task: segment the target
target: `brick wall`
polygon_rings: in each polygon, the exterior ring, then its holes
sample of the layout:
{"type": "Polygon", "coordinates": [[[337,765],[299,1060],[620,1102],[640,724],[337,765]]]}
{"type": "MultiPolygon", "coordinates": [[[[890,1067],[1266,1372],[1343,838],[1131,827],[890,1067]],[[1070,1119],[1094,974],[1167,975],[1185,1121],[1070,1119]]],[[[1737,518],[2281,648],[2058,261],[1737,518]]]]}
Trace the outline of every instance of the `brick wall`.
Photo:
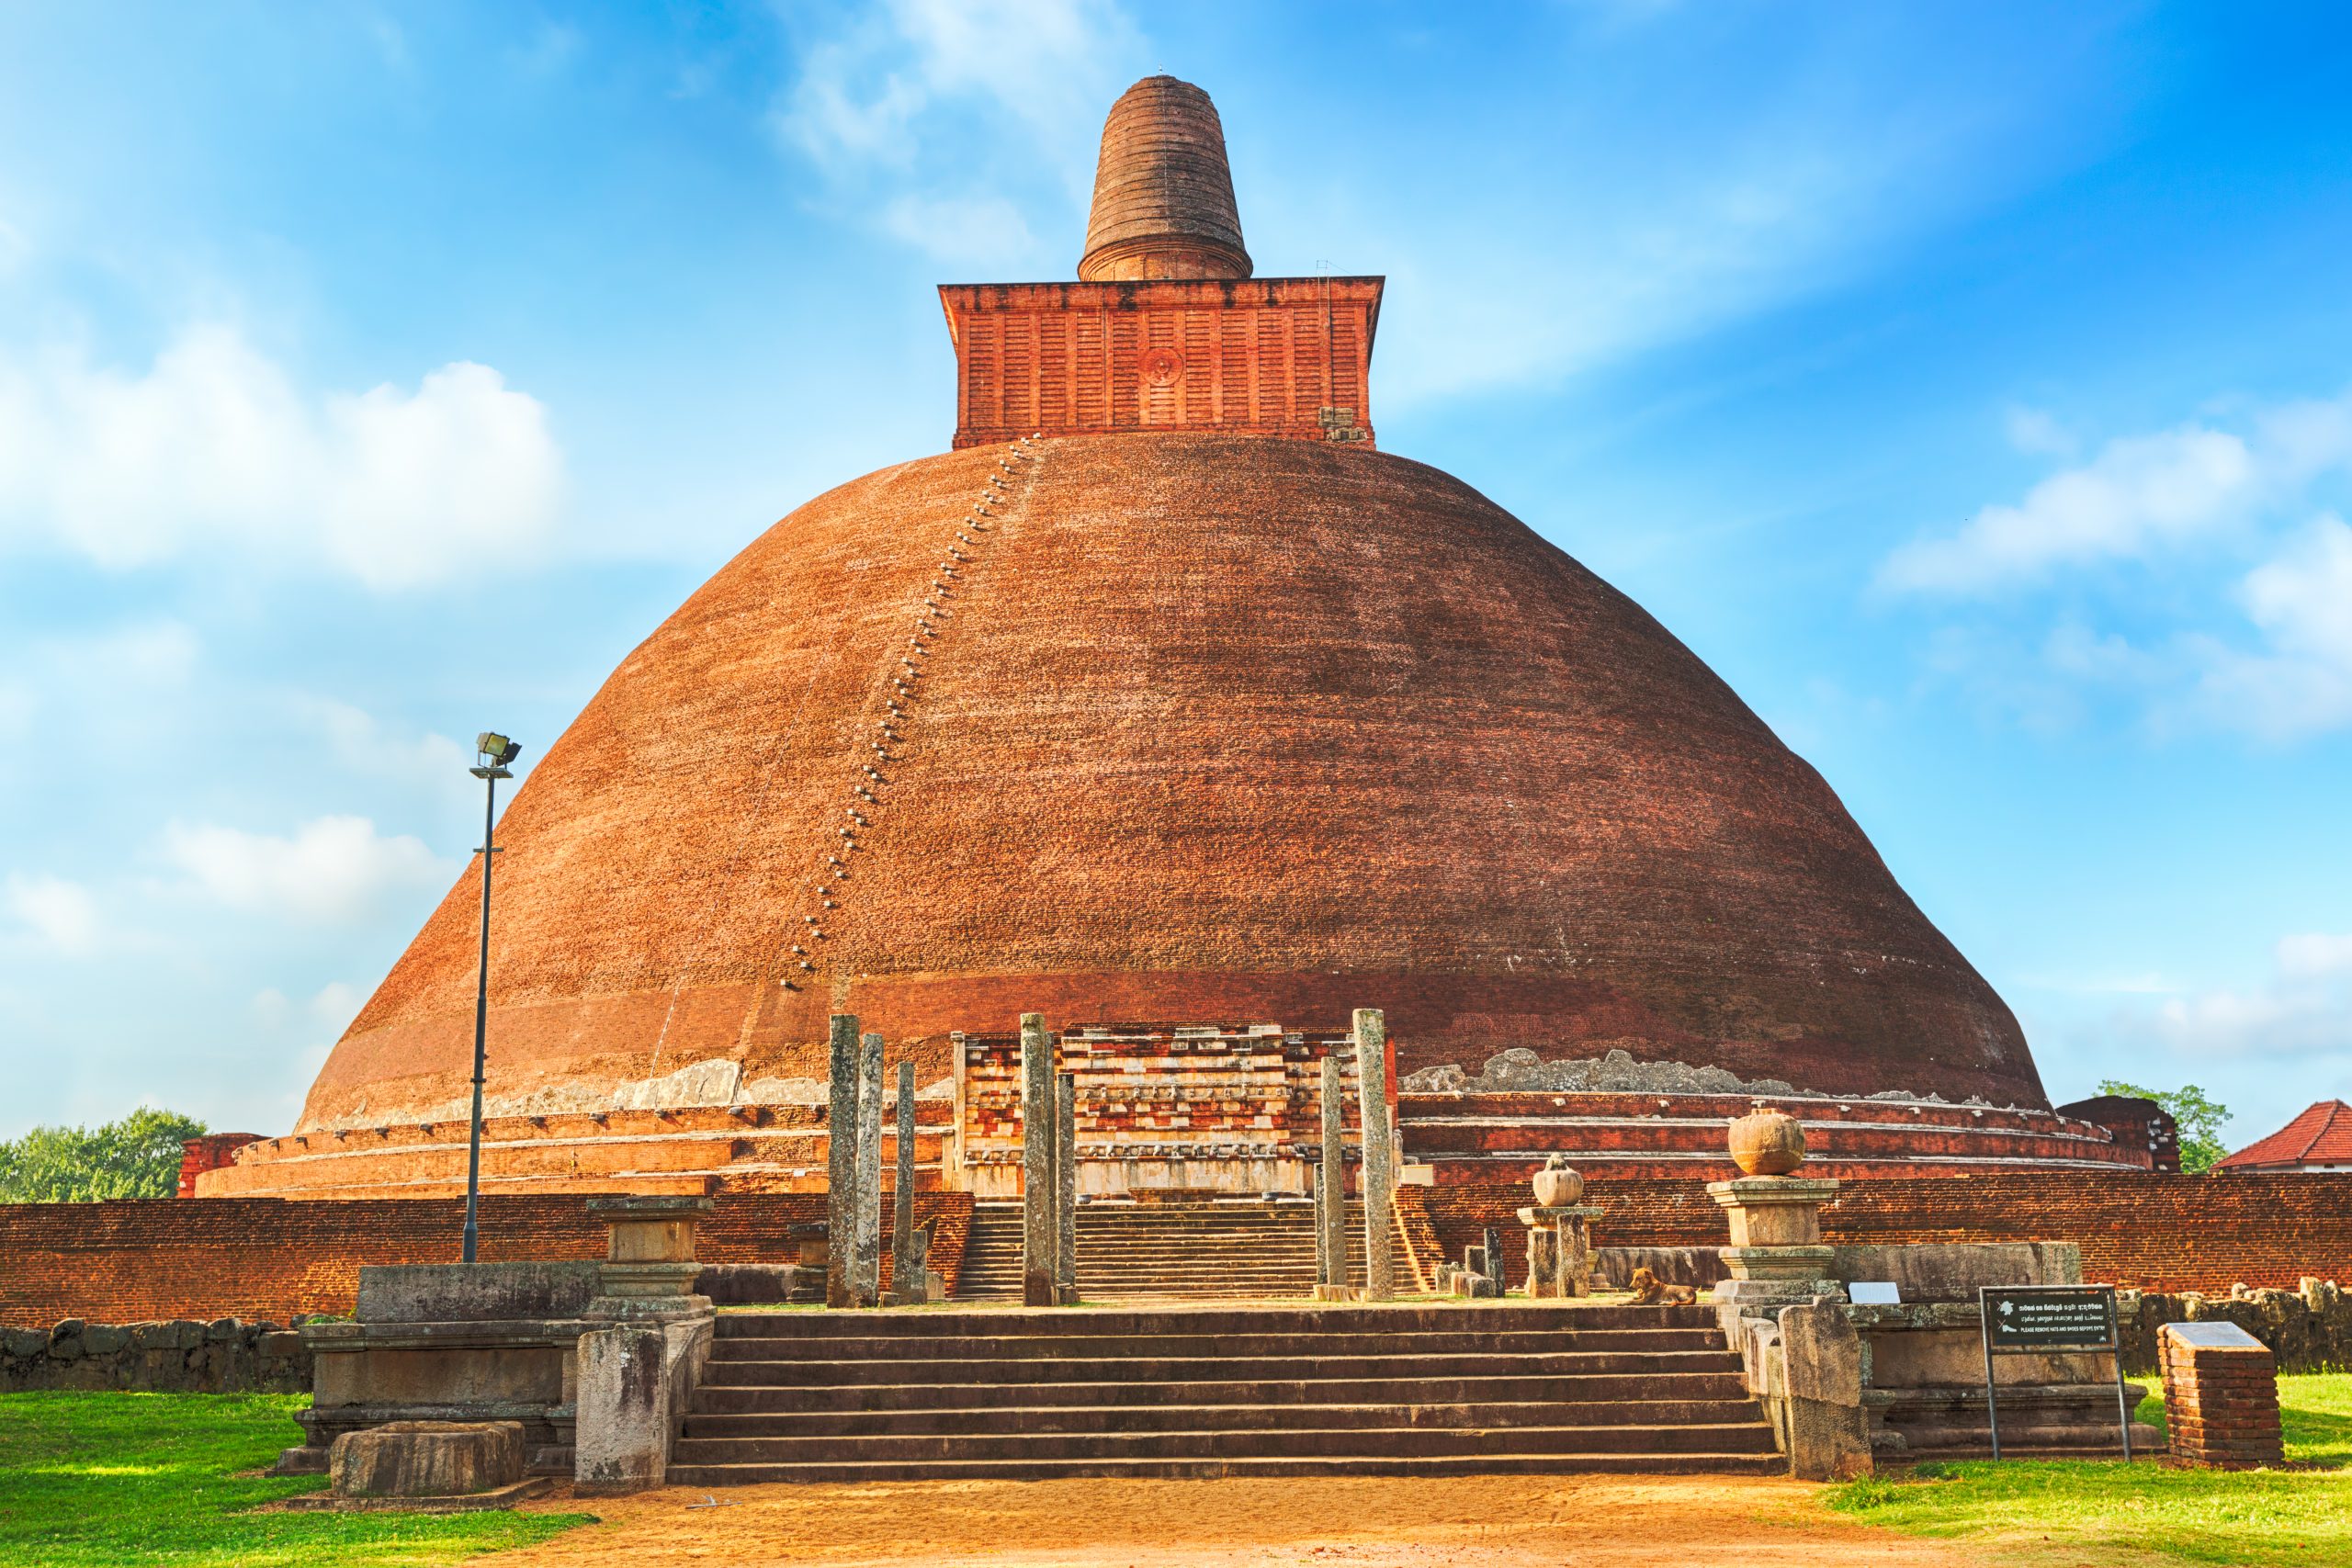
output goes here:
{"type": "MultiPolygon", "coordinates": [[[[1958,1177],[1849,1180],[1822,1215],[1826,1239],[1860,1244],[2057,1240],[2080,1246],[2086,1280],[2156,1291],[2227,1294],[2234,1284],[2293,1290],[2304,1275],[2352,1280],[2352,1174],[2285,1174],[2222,1179],[2146,1172],[2010,1171],[1958,1177]]],[[[1596,1245],[1613,1247],[1720,1247],[1728,1241],[1721,1212],[1696,1180],[1592,1181],[1585,1199],[1607,1211],[1593,1224],[1596,1245]]],[[[1504,1229],[1506,1261],[1515,1284],[1525,1261],[1515,1209],[1532,1201],[1525,1183],[1514,1181],[1399,1190],[1400,1218],[1418,1267],[1427,1269],[1440,1256],[1457,1260],[1487,1224],[1504,1229]]]]}
{"type": "MultiPolygon", "coordinates": [[[[141,1201],[86,1204],[0,1204],[0,1325],[44,1328],[68,1317],[109,1323],[231,1317],[284,1322],[302,1313],[347,1314],[355,1303],[360,1265],[457,1261],[463,1200],[291,1200],[258,1198],[141,1201]]],[[[593,1259],[605,1255],[607,1229],[585,1212],[587,1195],[488,1196],[481,1201],[480,1254],[485,1260],[593,1259]]],[[[788,1230],[826,1217],[823,1193],[721,1194],[700,1228],[699,1256],[705,1262],[792,1262],[797,1252],[788,1230]]],[[[954,1290],[968,1233],[972,1201],[964,1194],[918,1193],[916,1218],[941,1217],[930,1260],[954,1290]]]]}

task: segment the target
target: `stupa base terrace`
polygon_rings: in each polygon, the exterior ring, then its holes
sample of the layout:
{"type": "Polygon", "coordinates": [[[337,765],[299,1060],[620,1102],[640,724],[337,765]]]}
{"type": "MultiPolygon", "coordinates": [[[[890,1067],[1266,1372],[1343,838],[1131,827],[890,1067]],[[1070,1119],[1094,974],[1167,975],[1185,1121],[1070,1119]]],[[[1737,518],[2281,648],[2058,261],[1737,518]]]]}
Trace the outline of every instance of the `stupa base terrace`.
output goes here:
{"type": "MultiPolygon", "coordinates": [[[[1851,1177],[1958,1176],[2029,1170],[2142,1171],[2163,1168],[2160,1141],[2137,1101],[2098,1108],[2099,1121],[2047,1110],[1885,1093],[1868,1097],[1813,1095],[1780,1080],[1742,1080],[1724,1069],[1637,1060],[1620,1048],[1592,1058],[1551,1060],[1521,1048],[1495,1056],[1476,1077],[1442,1066],[1388,1080],[1408,1179],[1440,1186],[1524,1179],[1555,1153],[1597,1179],[1723,1178],[1732,1172],[1724,1152],[1727,1123],[1762,1103],[1798,1119],[1824,1174],[1851,1177]]],[[[1320,1063],[1336,1052],[1342,1060],[1350,1137],[1357,1135],[1353,1061],[1343,1032],[1286,1030],[1276,1024],[1116,1023],[1077,1026],[1060,1034],[1058,1066],[1076,1078],[1079,1190],[1093,1199],[1309,1193],[1320,1120],[1320,1063]]],[[[704,1065],[654,1083],[621,1086],[611,1108],[489,1115],[482,1132],[483,1188],[495,1192],[815,1192],[826,1187],[829,1134],[821,1083],[797,1083],[800,1100],[734,1103],[741,1076],[704,1065]]],[[[459,1118],[412,1123],[310,1129],[227,1150],[226,1163],[190,1173],[198,1197],[445,1197],[464,1191],[469,1125],[459,1118]]],[[[959,1032],[950,1037],[954,1075],[918,1094],[915,1160],[919,1189],[1009,1199],[1020,1187],[1016,1035],[959,1032]]],[[[882,1158],[895,1168],[895,1134],[885,1132],[882,1158]]]]}

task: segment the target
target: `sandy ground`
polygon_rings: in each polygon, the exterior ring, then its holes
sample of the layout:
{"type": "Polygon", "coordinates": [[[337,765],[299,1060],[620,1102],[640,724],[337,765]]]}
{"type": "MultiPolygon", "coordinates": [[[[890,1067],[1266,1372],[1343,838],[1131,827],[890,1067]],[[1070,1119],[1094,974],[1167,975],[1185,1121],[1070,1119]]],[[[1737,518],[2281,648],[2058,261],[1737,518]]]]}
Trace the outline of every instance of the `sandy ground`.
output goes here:
{"type": "Polygon", "coordinates": [[[691,1507],[714,1495],[673,1488],[624,1499],[545,1500],[534,1509],[594,1512],[603,1520],[537,1546],[475,1560],[503,1568],[699,1568],[713,1564],[985,1564],[991,1568],[1157,1568],[1306,1564],[1327,1568],[1520,1568],[1539,1563],[1574,1568],[1665,1568],[1710,1560],[1750,1568],[1829,1564],[1897,1568],[1979,1568],[2008,1562],[2043,1568],[2120,1568],[2117,1554],[2057,1551],[2030,1540],[1934,1541],[1855,1525],[1818,1507],[1815,1487],[1795,1482],[1720,1478],[1487,1476],[1433,1480],[1368,1478],[1193,1481],[1078,1480],[1035,1483],[970,1482],[747,1487],[715,1494],[719,1507],[691,1507]]]}

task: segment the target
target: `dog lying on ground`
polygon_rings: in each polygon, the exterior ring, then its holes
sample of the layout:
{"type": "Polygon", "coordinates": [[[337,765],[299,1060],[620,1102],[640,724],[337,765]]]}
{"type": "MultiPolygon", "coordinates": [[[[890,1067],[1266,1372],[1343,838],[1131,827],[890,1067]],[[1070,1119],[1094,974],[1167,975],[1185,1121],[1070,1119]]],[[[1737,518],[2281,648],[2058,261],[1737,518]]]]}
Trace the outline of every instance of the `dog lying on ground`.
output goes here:
{"type": "Polygon", "coordinates": [[[1696,1291],[1691,1287],[1662,1282],[1647,1266],[1640,1266],[1634,1270],[1629,1282],[1634,1304],[1684,1304],[1696,1303],[1696,1291]]]}

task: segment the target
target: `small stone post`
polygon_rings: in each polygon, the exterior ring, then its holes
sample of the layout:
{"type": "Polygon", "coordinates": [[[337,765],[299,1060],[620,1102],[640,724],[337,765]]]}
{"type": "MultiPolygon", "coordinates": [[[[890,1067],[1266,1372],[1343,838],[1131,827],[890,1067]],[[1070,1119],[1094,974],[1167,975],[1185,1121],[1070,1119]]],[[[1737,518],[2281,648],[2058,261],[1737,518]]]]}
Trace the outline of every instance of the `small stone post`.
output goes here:
{"type": "Polygon", "coordinates": [[[1385,1099],[1385,1021],[1380,1009],[1358,1009],[1353,1014],[1353,1035],[1356,1047],[1363,1130],[1362,1197],[1364,1210],[1366,1299],[1389,1300],[1395,1293],[1392,1246],[1394,1168],[1393,1149],[1387,1135],[1390,1126],[1385,1099]]]}
{"type": "Polygon", "coordinates": [[[857,1213],[855,1220],[858,1305],[870,1306],[879,1304],[880,1220],[880,1142],[884,1085],[884,1037],[876,1032],[863,1035],[857,1129],[857,1213]]]}
{"type": "Polygon", "coordinates": [[[1323,1058],[1322,1104],[1323,1111],[1323,1157],[1315,1184],[1315,1255],[1321,1267],[1315,1280],[1315,1300],[1337,1302],[1348,1300],[1348,1103],[1343,1065],[1336,1052],[1323,1058]]]}
{"type": "Polygon", "coordinates": [[[1055,1157],[1056,1161],[1056,1258],[1055,1276],[1057,1304],[1076,1305],[1079,1298],[1075,1262],[1078,1201],[1078,1163],[1075,1152],[1075,1075],[1063,1073],[1057,1077],[1055,1157]]]}
{"type": "Polygon", "coordinates": [[[853,1266],[858,1093],[858,1019],[854,1015],[832,1015],[830,1021],[830,1072],[827,1119],[828,1139],[828,1223],[826,1265],[826,1300],[829,1307],[842,1308],[855,1304],[854,1273],[853,1266]]]}
{"type": "Polygon", "coordinates": [[[1029,1307],[1055,1305],[1055,1258],[1057,1243],[1054,1161],[1055,1126],[1053,1044],[1041,1014],[1026,1013],[1021,1018],[1023,1234],[1023,1301],[1029,1307]]]}
{"type": "Polygon", "coordinates": [[[911,1060],[902,1060],[899,1067],[896,1125],[896,1161],[892,1243],[893,1297],[900,1305],[921,1301],[921,1264],[911,1261],[915,1175],[915,1069],[911,1060]]]}

